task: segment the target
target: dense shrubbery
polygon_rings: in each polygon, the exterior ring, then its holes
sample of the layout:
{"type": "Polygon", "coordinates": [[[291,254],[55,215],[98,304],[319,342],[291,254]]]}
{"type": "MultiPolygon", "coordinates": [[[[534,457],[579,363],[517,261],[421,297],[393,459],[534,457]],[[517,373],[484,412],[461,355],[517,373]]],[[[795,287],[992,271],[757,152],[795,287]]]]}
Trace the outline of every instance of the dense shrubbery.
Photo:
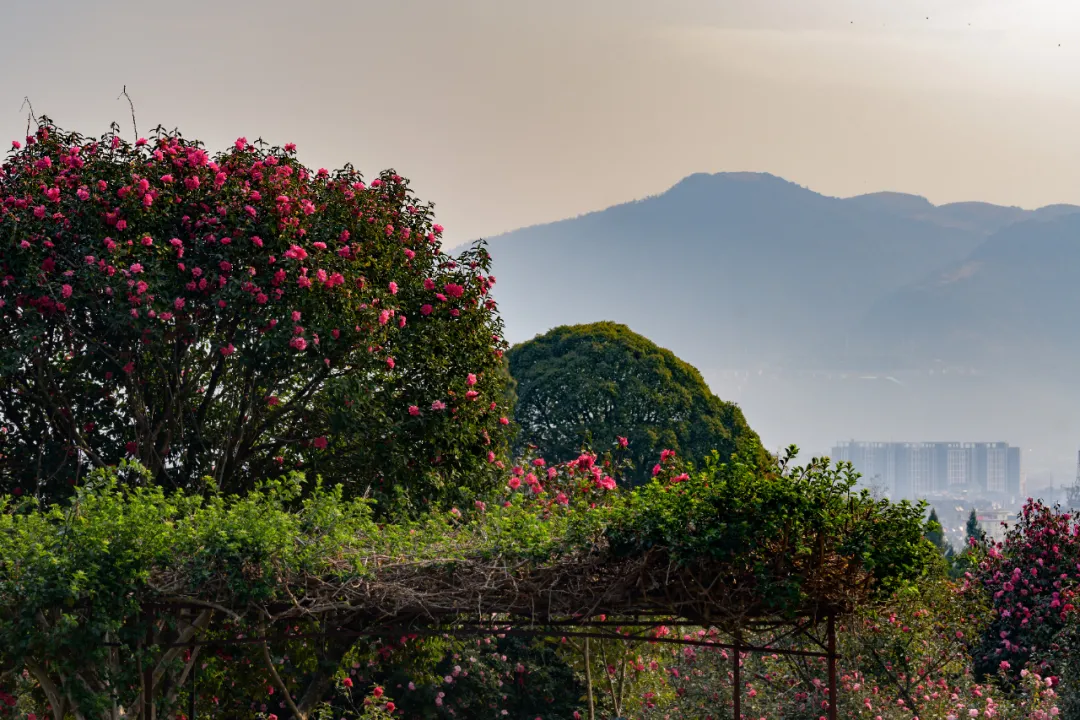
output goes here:
{"type": "MultiPolygon", "coordinates": [[[[240,496],[197,495],[146,484],[143,470],[123,465],[118,473],[95,470],[67,503],[44,508],[33,499],[7,497],[0,514],[0,668],[28,668],[54,707],[66,704],[96,717],[113,705],[132,707],[138,697],[137,657],[149,625],[140,610],[147,602],[187,602],[205,611],[176,625],[154,625],[155,645],[194,635],[220,639],[262,633],[275,616],[300,636],[366,614],[408,610],[410,598],[401,588],[421,588],[418,601],[433,609],[457,597],[455,587],[423,595],[427,578],[437,585],[445,568],[467,573],[470,563],[516,568],[504,585],[525,577],[527,569],[591,567],[660,548],[682,565],[714,557],[726,568],[755,570],[759,591],[773,598],[777,613],[812,594],[813,567],[801,568],[799,548],[773,547],[802,573],[774,567],[769,555],[756,553],[787,512],[782,504],[759,502],[776,492],[794,507],[793,533],[815,528],[832,561],[867,566],[884,582],[910,586],[923,553],[919,510],[898,514],[851,492],[850,476],[813,464],[810,469],[777,469],[757,490],[748,466],[712,465],[689,480],[674,461],[651,484],[628,493],[617,490],[618,456],[585,455],[567,464],[550,466],[537,458],[527,466],[498,470],[504,489],[469,508],[391,524],[376,521],[369,499],[346,499],[342,487],[303,486],[299,475],[262,485],[240,496]],[[837,497],[840,522],[802,525],[821,504],[823,494],[837,497]],[[902,556],[897,573],[867,563],[885,551],[902,556]],[[708,518],[755,516],[760,524],[733,523],[733,536],[708,518]],[[702,536],[684,537],[665,531],[686,520],[701,524],[702,536]],[[865,528],[888,522],[894,534],[866,533],[865,528]]],[[[310,712],[357,649],[355,636],[319,641],[289,641],[288,659],[275,664],[290,694],[310,712]]],[[[455,683],[457,707],[490,701],[507,668],[494,665],[488,650],[469,683],[455,683]]],[[[363,671],[370,684],[397,678],[423,641],[390,639],[370,656],[387,667],[363,671]]],[[[224,675],[243,688],[239,699],[225,686],[217,696],[248,704],[245,693],[266,680],[262,654],[242,647],[224,653],[249,669],[224,675]]],[[[176,650],[171,657],[151,656],[175,683],[197,659],[176,650]]],[[[540,652],[518,646],[515,668],[540,652]]],[[[573,706],[580,697],[555,697],[553,683],[545,698],[573,706]]],[[[542,673],[536,664],[528,667],[533,696],[542,673]]],[[[554,659],[545,663],[557,677],[569,670],[554,659]]],[[[575,589],[574,579],[550,587],[564,593],[575,589]]],[[[487,576],[498,598],[501,574],[487,576]]],[[[594,598],[573,599],[586,609],[594,598]]],[[[410,682],[425,687],[419,672],[410,682]]]]}

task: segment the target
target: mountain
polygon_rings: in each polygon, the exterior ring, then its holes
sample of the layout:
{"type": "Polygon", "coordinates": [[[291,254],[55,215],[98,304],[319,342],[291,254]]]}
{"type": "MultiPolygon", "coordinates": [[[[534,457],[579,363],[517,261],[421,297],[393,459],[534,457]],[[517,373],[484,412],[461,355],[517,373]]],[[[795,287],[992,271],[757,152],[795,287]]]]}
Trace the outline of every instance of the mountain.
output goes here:
{"type": "Polygon", "coordinates": [[[1030,220],[1009,225],[987,239],[968,256],[917,282],[891,293],[874,304],[857,327],[856,334],[879,355],[893,358],[897,366],[912,366],[931,356],[947,364],[970,364],[1002,374],[1025,372],[1073,375],[1080,341],[1080,215],[1071,214],[1044,221],[1030,220]]]}
{"type": "Polygon", "coordinates": [[[1039,222],[1080,210],[1077,206],[1058,206],[1032,211],[971,202],[936,206],[920,196],[880,193],[844,199],[825,196],[772,175],[755,173],[692,174],[662,194],[571,219],[514,231],[490,239],[498,283],[496,293],[512,341],[524,340],[557,325],[602,320],[623,322],[701,367],[734,368],[782,367],[804,369],[872,360],[860,335],[872,310],[890,318],[889,302],[946,268],[961,266],[993,233],[1020,223],[1039,222]]]}

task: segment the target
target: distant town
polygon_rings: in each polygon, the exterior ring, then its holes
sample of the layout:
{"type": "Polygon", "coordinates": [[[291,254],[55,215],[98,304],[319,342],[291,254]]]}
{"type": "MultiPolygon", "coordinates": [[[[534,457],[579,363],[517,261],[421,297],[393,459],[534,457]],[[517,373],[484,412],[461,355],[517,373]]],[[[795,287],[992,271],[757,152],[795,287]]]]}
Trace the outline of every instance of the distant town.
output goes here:
{"type": "MultiPolygon", "coordinates": [[[[849,462],[862,476],[861,483],[893,501],[925,499],[936,510],[948,541],[959,549],[964,540],[965,523],[974,509],[981,528],[989,537],[1000,540],[1015,520],[1016,512],[1030,493],[1022,470],[1021,449],[1004,442],[871,442],[850,440],[839,442],[832,449],[831,458],[837,462],[849,462]]],[[[1039,487],[1039,494],[1046,502],[1080,506],[1080,470],[1077,485],[1071,488],[1039,487]]]]}

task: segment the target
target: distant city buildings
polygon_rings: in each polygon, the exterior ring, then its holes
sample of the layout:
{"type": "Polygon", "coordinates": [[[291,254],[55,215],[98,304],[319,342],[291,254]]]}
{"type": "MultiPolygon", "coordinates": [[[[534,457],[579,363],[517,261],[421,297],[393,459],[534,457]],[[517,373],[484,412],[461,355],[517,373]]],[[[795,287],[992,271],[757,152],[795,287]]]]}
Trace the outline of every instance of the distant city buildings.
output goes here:
{"type": "Polygon", "coordinates": [[[1021,449],[1003,442],[983,443],[943,442],[858,442],[854,440],[840,443],[833,448],[831,459],[835,462],[850,462],[868,485],[882,487],[893,500],[941,497],[975,497],[993,499],[1009,503],[1016,502],[1021,493],[1021,449]]]}

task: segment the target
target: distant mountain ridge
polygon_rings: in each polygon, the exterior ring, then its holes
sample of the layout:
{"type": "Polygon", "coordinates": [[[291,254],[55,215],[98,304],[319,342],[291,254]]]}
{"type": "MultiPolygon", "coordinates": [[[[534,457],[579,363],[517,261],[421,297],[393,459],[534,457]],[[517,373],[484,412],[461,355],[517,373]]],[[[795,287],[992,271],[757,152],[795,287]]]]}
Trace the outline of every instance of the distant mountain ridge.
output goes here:
{"type": "Polygon", "coordinates": [[[1032,312],[1063,323],[1062,313],[1040,309],[1039,302],[1071,302],[1069,291],[1050,292],[1067,274],[1080,247],[1080,206],[1054,205],[1032,210],[969,201],[936,206],[921,196],[884,192],[845,198],[829,197],[767,173],[700,173],[686,177],[664,193],[567,220],[513,231],[490,239],[499,284],[496,291],[511,340],[523,340],[559,324],[604,320],[623,322],[699,366],[724,368],[790,367],[910,367],[942,360],[979,365],[991,350],[1004,363],[1012,335],[1052,353],[1056,345],[1045,322],[1026,334],[1000,329],[993,317],[1007,317],[1015,324],[1032,312]],[[999,289],[1009,301],[989,301],[999,289]]]}

